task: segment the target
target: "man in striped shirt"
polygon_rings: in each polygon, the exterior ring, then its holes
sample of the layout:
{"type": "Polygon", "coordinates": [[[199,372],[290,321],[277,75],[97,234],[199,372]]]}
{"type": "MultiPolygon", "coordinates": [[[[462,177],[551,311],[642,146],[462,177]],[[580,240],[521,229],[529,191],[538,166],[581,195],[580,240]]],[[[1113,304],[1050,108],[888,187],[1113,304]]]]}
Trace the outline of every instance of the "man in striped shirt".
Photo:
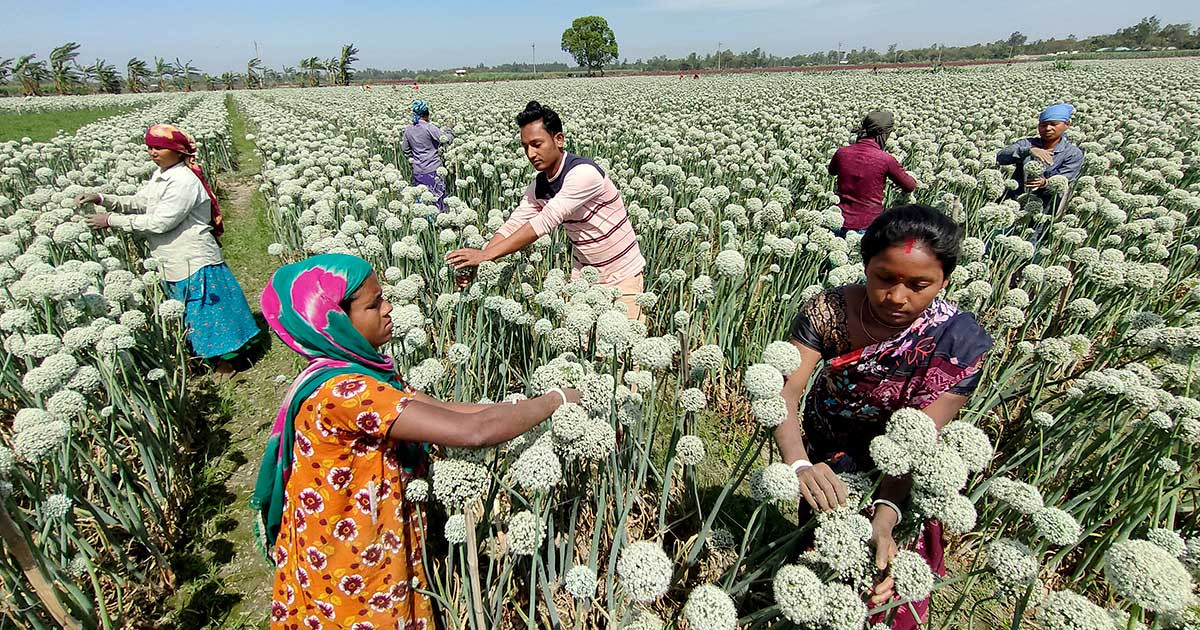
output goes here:
{"type": "Polygon", "coordinates": [[[564,137],[561,119],[553,110],[533,101],[515,118],[521,130],[521,141],[527,157],[539,173],[526,191],[518,207],[483,250],[466,248],[447,253],[446,260],[457,269],[473,268],[485,261],[494,260],[523,249],[562,224],[572,245],[574,276],[585,266],[597,268],[601,285],[618,287],[621,291],[620,301],[628,306],[630,318],[636,318],[641,314],[633,299],[643,291],[645,261],[619,191],[600,167],[590,160],[564,151],[564,137]]]}

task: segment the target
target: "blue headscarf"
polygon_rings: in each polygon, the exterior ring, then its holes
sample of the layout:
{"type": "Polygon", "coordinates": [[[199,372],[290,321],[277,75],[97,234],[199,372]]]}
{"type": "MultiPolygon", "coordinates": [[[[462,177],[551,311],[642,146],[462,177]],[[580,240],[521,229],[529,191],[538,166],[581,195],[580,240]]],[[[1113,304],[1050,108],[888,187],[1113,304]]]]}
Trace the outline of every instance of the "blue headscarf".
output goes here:
{"type": "Polygon", "coordinates": [[[423,100],[415,100],[412,105],[412,124],[416,124],[423,116],[428,115],[430,111],[428,103],[423,100]]]}
{"type": "Polygon", "coordinates": [[[1039,123],[1053,121],[1070,122],[1075,109],[1073,105],[1065,103],[1060,103],[1051,106],[1042,111],[1039,117],[1039,123]]]}

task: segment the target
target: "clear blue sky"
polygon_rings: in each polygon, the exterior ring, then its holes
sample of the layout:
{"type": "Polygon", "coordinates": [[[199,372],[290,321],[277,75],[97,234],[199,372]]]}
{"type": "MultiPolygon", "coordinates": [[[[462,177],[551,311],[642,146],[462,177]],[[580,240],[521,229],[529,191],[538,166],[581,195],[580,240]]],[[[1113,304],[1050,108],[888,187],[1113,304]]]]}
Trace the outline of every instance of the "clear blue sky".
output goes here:
{"type": "Polygon", "coordinates": [[[1183,22],[1200,23],[1200,9],[1195,1],[1131,2],[1127,0],[994,1],[846,0],[669,0],[590,2],[564,0],[541,2],[464,0],[335,2],[331,0],[138,2],[81,2],[0,0],[0,59],[35,51],[44,60],[52,47],[67,41],[81,42],[80,62],[102,57],[122,68],[129,56],[191,59],[204,72],[244,69],[257,41],[265,64],[277,68],[311,55],[335,57],[342,43],[354,42],[361,50],[358,68],[443,68],[531,59],[531,44],[536,44],[538,61],[570,61],[559,47],[561,34],[575,16],[603,15],[614,29],[623,59],[686,55],[690,51],[715,51],[718,42],[737,51],[760,47],[779,56],[863,45],[883,51],[893,41],[902,48],[940,43],[954,45],[1005,38],[1016,29],[1033,39],[1071,34],[1081,37],[1115,30],[1154,13],[1165,23],[1183,22]]]}

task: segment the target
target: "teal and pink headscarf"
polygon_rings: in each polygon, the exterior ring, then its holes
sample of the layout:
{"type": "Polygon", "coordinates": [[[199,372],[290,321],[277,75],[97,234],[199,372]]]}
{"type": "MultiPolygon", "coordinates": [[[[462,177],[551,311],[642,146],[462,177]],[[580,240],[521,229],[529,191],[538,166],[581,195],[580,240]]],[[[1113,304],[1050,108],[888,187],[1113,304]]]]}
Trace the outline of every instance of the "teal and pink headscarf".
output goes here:
{"type": "Polygon", "coordinates": [[[282,342],[308,360],[308,365],[296,379],[284,398],[266,447],[251,503],[259,512],[257,526],[259,541],[264,552],[273,547],[280,527],[287,481],[291,473],[295,437],[294,420],[303,401],[330,379],[343,374],[364,374],[399,387],[405,386],[396,374],[393,360],[380,354],[355,328],[341,304],[359,288],[373,272],[369,263],[358,257],[342,254],[324,254],[282,267],[275,272],[261,296],[262,312],[269,326],[282,342]]]}

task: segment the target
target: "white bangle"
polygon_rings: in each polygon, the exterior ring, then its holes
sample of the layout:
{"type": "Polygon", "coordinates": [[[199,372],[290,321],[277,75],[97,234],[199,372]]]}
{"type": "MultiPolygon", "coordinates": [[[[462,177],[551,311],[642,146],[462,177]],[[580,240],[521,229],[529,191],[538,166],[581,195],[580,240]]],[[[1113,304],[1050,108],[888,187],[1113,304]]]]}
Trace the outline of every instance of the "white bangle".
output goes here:
{"type": "Polygon", "coordinates": [[[791,463],[791,467],[794,473],[798,473],[802,469],[812,467],[812,463],[806,459],[799,459],[791,463]]]}
{"type": "Polygon", "coordinates": [[[102,193],[97,193],[99,203],[103,208],[104,206],[104,202],[102,193]]]}
{"type": "Polygon", "coordinates": [[[546,393],[548,394],[552,392],[557,393],[560,397],[564,406],[568,402],[564,392],[560,387],[555,387],[550,389],[546,393]]]}
{"type": "Polygon", "coordinates": [[[899,525],[902,520],[902,512],[898,506],[892,501],[885,499],[876,499],[872,501],[872,508],[880,504],[885,505],[891,508],[895,511],[897,516],[896,525],[899,525]]]}

